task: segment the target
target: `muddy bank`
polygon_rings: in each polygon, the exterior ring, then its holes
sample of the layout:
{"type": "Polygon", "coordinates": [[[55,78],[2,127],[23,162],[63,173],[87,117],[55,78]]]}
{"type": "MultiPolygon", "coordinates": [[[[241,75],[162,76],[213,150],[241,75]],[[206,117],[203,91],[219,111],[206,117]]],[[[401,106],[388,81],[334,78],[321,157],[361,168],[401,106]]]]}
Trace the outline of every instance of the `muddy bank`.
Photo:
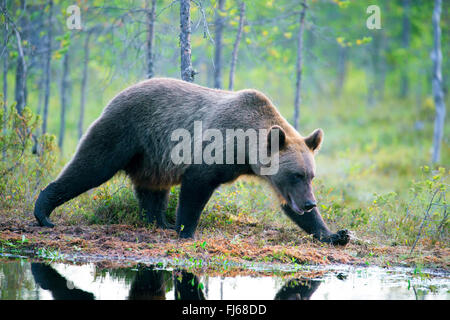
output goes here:
{"type": "Polygon", "coordinates": [[[214,230],[200,228],[195,240],[180,240],[174,231],[155,228],[134,227],[129,225],[84,225],[76,226],[66,225],[62,222],[52,229],[38,227],[32,218],[5,218],[0,216],[0,233],[1,249],[3,253],[25,253],[47,259],[49,251],[57,259],[97,263],[106,266],[128,266],[135,263],[178,262],[186,261],[194,267],[206,269],[210,272],[247,273],[247,267],[256,264],[290,266],[294,268],[306,265],[318,265],[341,264],[360,266],[379,266],[383,267],[404,266],[438,269],[448,271],[450,253],[448,248],[421,244],[412,255],[409,254],[410,248],[405,246],[393,246],[377,245],[361,240],[354,240],[345,247],[337,247],[320,243],[294,229],[286,229],[266,226],[262,229],[257,223],[243,219],[233,222],[229,230],[220,229],[214,230]]]}

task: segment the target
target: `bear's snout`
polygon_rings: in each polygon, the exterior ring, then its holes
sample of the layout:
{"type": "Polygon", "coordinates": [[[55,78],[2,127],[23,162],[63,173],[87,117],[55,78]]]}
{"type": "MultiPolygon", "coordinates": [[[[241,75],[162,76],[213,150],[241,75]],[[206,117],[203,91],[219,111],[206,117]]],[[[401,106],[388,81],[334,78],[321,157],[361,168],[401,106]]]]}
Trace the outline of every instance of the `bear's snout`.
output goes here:
{"type": "Polygon", "coordinates": [[[310,211],[317,205],[316,201],[307,200],[304,205],[305,211],[310,211]]]}

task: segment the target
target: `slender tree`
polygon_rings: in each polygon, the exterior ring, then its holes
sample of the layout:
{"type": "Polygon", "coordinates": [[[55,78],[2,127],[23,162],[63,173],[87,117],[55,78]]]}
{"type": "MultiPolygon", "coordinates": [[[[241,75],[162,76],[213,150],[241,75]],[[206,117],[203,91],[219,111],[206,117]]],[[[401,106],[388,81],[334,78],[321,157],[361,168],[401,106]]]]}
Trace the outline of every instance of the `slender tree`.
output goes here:
{"type": "Polygon", "coordinates": [[[149,8],[149,2],[150,0],[146,0],[147,18],[147,44],[146,48],[147,62],[147,78],[152,78],[154,75],[154,54],[153,50],[154,40],[154,29],[156,14],[155,16],[156,8],[156,0],[151,0],[151,4],[151,8],[149,8]]]}
{"type": "MultiPolygon", "coordinates": [[[[3,61],[3,105],[4,115],[6,115],[8,107],[7,105],[8,91],[7,79],[9,64],[8,40],[9,32],[9,28],[6,20],[4,24],[4,29],[3,56],[2,55],[3,61]]],[[[3,135],[6,136],[6,122],[7,120],[5,116],[3,127],[3,135]]],[[[2,160],[6,159],[6,145],[2,151],[2,160]]],[[[6,11],[7,7],[6,0],[4,0],[2,9],[6,11]]]]}
{"type": "MultiPolygon", "coordinates": [[[[41,75],[39,76],[38,85],[38,101],[36,114],[40,116],[41,116],[42,108],[42,104],[43,96],[42,89],[44,82],[45,78],[44,76],[42,66],[41,69],[41,75]]],[[[40,128],[36,128],[36,134],[33,135],[33,141],[34,141],[32,149],[32,153],[35,154],[40,154],[41,150],[41,149],[38,142],[38,136],[40,136],[40,128]]]]}
{"type": "Polygon", "coordinates": [[[297,49],[296,72],[296,88],[294,106],[294,128],[298,130],[299,126],[300,111],[301,97],[302,75],[302,61],[303,57],[302,53],[303,47],[303,38],[305,19],[306,11],[307,7],[306,0],[301,3],[302,9],[299,16],[299,27],[297,39],[297,49]]]}
{"type": "Polygon", "coordinates": [[[53,29],[52,22],[53,0],[49,0],[48,27],[47,44],[47,48],[45,66],[45,71],[44,104],[43,113],[42,134],[45,134],[47,131],[47,127],[48,113],[50,94],[51,69],[52,42],[52,35],[53,29]]]}
{"type": "Polygon", "coordinates": [[[214,65],[214,88],[223,88],[222,81],[222,70],[223,68],[222,63],[223,43],[222,45],[223,36],[223,32],[225,20],[223,16],[222,17],[224,10],[225,0],[218,0],[217,5],[215,23],[215,37],[214,42],[215,42],[214,65]]]}
{"type": "Polygon", "coordinates": [[[18,53],[16,70],[15,87],[15,93],[16,107],[19,114],[21,114],[26,104],[26,96],[27,98],[26,87],[27,67],[26,65],[24,53],[20,45],[21,41],[20,33],[16,30],[16,34],[18,46],[18,53]]]}
{"type": "Polygon", "coordinates": [[[441,14],[442,2],[441,0],[435,0],[432,18],[433,32],[433,39],[434,43],[431,58],[433,63],[432,82],[432,88],[436,112],[434,128],[432,162],[436,163],[440,161],[442,138],[443,140],[444,127],[446,110],[444,98],[442,75],[442,62],[441,39],[440,18],[441,14]]]}
{"type": "Polygon", "coordinates": [[[193,82],[196,73],[192,67],[191,56],[191,31],[190,8],[190,0],[180,0],[180,44],[181,72],[181,76],[182,80],[189,82],[193,82]]]}
{"type": "MultiPolygon", "coordinates": [[[[401,40],[403,48],[406,50],[409,48],[410,42],[410,31],[411,27],[410,18],[410,4],[411,6],[410,0],[403,0],[402,7],[403,5],[403,12],[402,31],[401,40]]],[[[408,68],[406,64],[402,68],[401,74],[400,97],[404,98],[408,95],[409,82],[406,70],[404,70],[408,68]]]]}
{"type": "MultiPolygon", "coordinates": [[[[4,26],[4,36],[2,57],[3,61],[3,100],[4,114],[6,114],[7,106],[8,86],[7,81],[7,77],[9,65],[9,60],[8,43],[9,29],[7,21],[5,21],[4,26]]],[[[3,3],[3,10],[7,10],[6,4],[6,0],[4,0],[3,3]]]]}
{"type": "Polygon", "coordinates": [[[65,130],[66,111],[67,107],[67,93],[69,86],[69,50],[64,55],[62,63],[63,65],[62,69],[61,86],[60,90],[61,94],[61,102],[60,125],[60,129],[58,139],[58,145],[62,154],[63,149],[65,130]]]}
{"type": "MultiPolygon", "coordinates": [[[[27,70],[27,65],[25,59],[25,53],[22,46],[22,37],[18,27],[11,17],[7,11],[6,5],[2,8],[4,17],[6,18],[14,32],[17,43],[17,54],[18,52],[17,61],[16,71],[15,86],[15,92],[16,108],[19,114],[21,114],[26,104],[27,92],[26,86],[27,70]]],[[[22,28],[23,25],[25,25],[25,19],[23,15],[18,21],[19,26],[22,28]]],[[[26,7],[24,2],[21,2],[21,7],[25,12],[26,7]]]]}
{"type": "Polygon", "coordinates": [[[88,78],[88,73],[89,53],[89,43],[92,30],[88,30],[85,37],[84,46],[84,50],[83,67],[81,83],[80,106],[80,111],[78,125],[78,138],[81,139],[83,132],[84,115],[85,111],[86,94],[86,90],[88,78]]]}
{"type": "Polygon", "coordinates": [[[244,24],[245,8],[245,2],[241,2],[240,7],[239,25],[238,28],[232,54],[229,77],[229,90],[233,90],[234,88],[234,77],[236,65],[238,54],[239,45],[241,40],[244,24]]]}

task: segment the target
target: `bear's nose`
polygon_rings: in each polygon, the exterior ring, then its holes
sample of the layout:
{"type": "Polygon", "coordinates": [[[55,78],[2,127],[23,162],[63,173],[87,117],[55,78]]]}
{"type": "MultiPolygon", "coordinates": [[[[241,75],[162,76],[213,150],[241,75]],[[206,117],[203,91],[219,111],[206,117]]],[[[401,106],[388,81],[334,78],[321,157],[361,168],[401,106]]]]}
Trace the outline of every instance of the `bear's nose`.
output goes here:
{"type": "Polygon", "coordinates": [[[317,203],[313,201],[307,200],[304,205],[306,211],[310,211],[311,210],[315,207],[316,207],[317,203]]]}

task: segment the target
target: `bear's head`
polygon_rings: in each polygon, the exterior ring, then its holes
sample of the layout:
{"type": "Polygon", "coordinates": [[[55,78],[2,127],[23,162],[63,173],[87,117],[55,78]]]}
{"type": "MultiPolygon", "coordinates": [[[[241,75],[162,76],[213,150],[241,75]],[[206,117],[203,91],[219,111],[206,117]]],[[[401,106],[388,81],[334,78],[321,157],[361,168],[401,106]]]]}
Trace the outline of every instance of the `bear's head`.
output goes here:
{"type": "Polygon", "coordinates": [[[275,134],[278,135],[279,154],[278,155],[278,170],[274,173],[265,177],[277,192],[281,198],[282,202],[286,202],[296,213],[301,214],[311,211],[316,205],[316,199],[313,192],[312,181],[315,175],[315,165],[314,156],[320,148],[324,135],[322,129],[317,129],[308,136],[304,137],[300,136],[292,128],[288,128],[288,133],[279,126],[274,126],[269,130],[268,141],[268,145],[270,148],[271,136],[275,134]]]}

